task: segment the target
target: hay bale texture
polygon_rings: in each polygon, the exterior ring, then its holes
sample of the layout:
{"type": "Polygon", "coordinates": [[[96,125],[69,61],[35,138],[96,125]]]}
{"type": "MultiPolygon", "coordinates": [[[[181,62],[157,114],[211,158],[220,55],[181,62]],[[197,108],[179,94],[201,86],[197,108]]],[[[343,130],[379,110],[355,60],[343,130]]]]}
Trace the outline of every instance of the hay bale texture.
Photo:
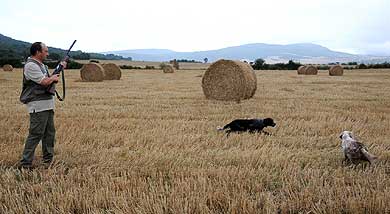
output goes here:
{"type": "Polygon", "coordinates": [[[107,64],[102,64],[102,66],[104,70],[104,80],[119,80],[121,77],[121,70],[119,66],[113,63],[105,63],[107,64]]]}
{"type": "Polygon", "coordinates": [[[318,70],[315,66],[309,65],[310,66],[306,66],[304,74],[305,73],[307,75],[316,75],[318,74],[318,70]]]}
{"type": "Polygon", "coordinates": [[[175,70],[172,65],[166,64],[161,68],[163,68],[163,72],[166,73],[174,73],[175,71],[175,70]]]}
{"type": "Polygon", "coordinates": [[[332,76],[342,76],[343,74],[343,67],[339,65],[334,65],[336,66],[332,66],[329,70],[329,75],[332,76]]]}
{"type": "Polygon", "coordinates": [[[4,66],[2,67],[4,71],[13,71],[13,66],[9,64],[4,64],[6,65],[2,65],[4,66]]]}
{"type": "Polygon", "coordinates": [[[299,67],[297,71],[298,75],[302,75],[306,73],[305,72],[306,66],[303,66],[303,65],[299,67]]]}
{"type": "Polygon", "coordinates": [[[203,91],[207,99],[212,99],[228,101],[238,101],[251,98],[253,97],[256,91],[257,87],[257,79],[255,74],[251,66],[246,63],[238,61],[226,60],[218,60],[210,65],[204,74],[202,80],[202,85],[203,91]]]}
{"type": "Polygon", "coordinates": [[[80,75],[82,80],[84,81],[91,82],[98,82],[103,81],[104,77],[104,69],[100,64],[94,63],[87,63],[89,64],[84,64],[80,71],[80,75]]]}

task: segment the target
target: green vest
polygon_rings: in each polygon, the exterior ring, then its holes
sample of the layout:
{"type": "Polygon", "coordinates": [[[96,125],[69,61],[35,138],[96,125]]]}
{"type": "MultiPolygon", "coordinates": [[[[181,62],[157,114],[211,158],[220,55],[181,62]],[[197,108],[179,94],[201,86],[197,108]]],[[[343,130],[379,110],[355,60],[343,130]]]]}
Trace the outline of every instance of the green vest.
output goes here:
{"type": "MultiPolygon", "coordinates": [[[[22,91],[20,97],[20,101],[25,104],[26,104],[33,101],[46,100],[52,99],[54,94],[49,92],[47,89],[48,89],[48,87],[38,84],[31,80],[27,80],[24,74],[24,68],[23,70],[23,84],[22,91]]],[[[46,67],[44,69],[38,62],[34,61],[36,60],[28,59],[26,63],[26,64],[30,62],[37,64],[41,69],[42,73],[46,76],[49,76],[49,73],[46,67]]]]}

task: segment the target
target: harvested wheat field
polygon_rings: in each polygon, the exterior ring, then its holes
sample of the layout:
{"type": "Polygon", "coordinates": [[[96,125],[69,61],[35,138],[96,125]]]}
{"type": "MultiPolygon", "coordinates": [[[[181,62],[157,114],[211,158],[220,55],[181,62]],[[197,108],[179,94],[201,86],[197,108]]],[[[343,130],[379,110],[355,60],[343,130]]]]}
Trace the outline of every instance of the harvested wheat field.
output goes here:
{"type": "Polygon", "coordinates": [[[257,71],[257,92],[253,98],[239,103],[208,100],[203,95],[201,84],[203,71],[182,71],[172,75],[165,75],[160,71],[126,70],[122,72],[121,81],[81,82],[79,70],[67,70],[67,100],[56,103],[55,119],[57,134],[55,162],[51,168],[45,170],[40,163],[42,157],[41,146],[37,148],[34,171],[18,171],[15,166],[19,160],[28,130],[28,115],[24,106],[19,102],[22,74],[19,68],[17,72],[3,73],[0,82],[0,213],[390,213],[390,70],[352,70],[340,77],[332,77],[324,70],[313,76],[298,76],[295,71],[257,71]],[[344,130],[352,130],[371,152],[380,158],[372,167],[363,164],[355,166],[342,165],[339,133],[344,130]],[[273,135],[249,134],[232,134],[227,138],[215,129],[235,118],[256,117],[273,117],[277,124],[275,128],[265,128],[273,135]]]}

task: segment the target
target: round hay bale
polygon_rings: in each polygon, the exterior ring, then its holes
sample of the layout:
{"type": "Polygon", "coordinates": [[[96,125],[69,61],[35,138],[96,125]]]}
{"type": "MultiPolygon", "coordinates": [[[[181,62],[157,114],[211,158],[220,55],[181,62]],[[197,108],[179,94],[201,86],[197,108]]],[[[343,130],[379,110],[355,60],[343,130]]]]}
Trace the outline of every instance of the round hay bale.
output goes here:
{"type": "Polygon", "coordinates": [[[336,66],[332,66],[329,70],[329,75],[332,76],[342,76],[343,74],[343,67],[339,65],[334,65],[336,66]]]}
{"type": "Polygon", "coordinates": [[[6,65],[2,65],[4,66],[2,67],[4,71],[12,71],[13,70],[13,66],[9,64],[4,64],[6,65]]]}
{"type": "Polygon", "coordinates": [[[166,73],[174,73],[175,71],[172,65],[165,64],[163,67],[163,72],[166,73]]]}
{"type": "Polygon", "coordinates": [[[306,75],[317,75],[318,73],[318,69],[314,66],[310,65],[306,67],[305,72],[306,75]]]}
{"type": "Polygon", "coordinates": [[[89,64],[84,64],[80,71],[80,75],[82,80],[84,81],[91,82],[98,82],[103,81],[104,77],[104,68],[100,65],[96,63],[87,63],[89,64]]]}
{"type": "Polygon", "coordinates": [[[207,99],[212,99],[228,101],[238,101],[251,98],[255,94],[257,87],[257,79],[252,67],[246,63],[238,61],[226,60],[219,60],[213,63],[212,63],[203,75],[202,84],[203,91],[207,99]]]}
{"type": "Polygon", "coordinates": [[[299,67],[297,71],[298,75],[302,75],[306,73],[305,72],[306,66],[303,65],[299,67]]]}
{"type": "Polygon", "coordinates": [[[246,66],[248,70],[250,70],[251,71],[249,77],[250,78],[252,83],[254,83],[251,88],[252,90],[249,96],[249,98],[253,97],[257,89],[257,78],[254,71],[252,66],[248,63],[244,62],[244,66],[246,66]]]}
{"type": "Polygon", "coordinates": [[[105,64],[102,64],[102,66],[104,70],[104,80],[119,80],[121,77],[121,70],[119,66],[113,63],[109,63],[105,64]]]}

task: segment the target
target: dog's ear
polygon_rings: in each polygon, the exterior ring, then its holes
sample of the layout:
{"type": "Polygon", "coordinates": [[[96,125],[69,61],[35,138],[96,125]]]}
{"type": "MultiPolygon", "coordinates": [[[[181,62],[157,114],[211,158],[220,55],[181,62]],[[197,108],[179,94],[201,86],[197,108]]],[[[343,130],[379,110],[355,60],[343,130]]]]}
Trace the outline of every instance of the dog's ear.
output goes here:
{"type": "Polygon", "coordinates": [[[339,139],[343,139],[344,135],[348,135],[349,133],[349,131],[343,131],[341,132],[339,137],[341,138],[339,139]]]}

